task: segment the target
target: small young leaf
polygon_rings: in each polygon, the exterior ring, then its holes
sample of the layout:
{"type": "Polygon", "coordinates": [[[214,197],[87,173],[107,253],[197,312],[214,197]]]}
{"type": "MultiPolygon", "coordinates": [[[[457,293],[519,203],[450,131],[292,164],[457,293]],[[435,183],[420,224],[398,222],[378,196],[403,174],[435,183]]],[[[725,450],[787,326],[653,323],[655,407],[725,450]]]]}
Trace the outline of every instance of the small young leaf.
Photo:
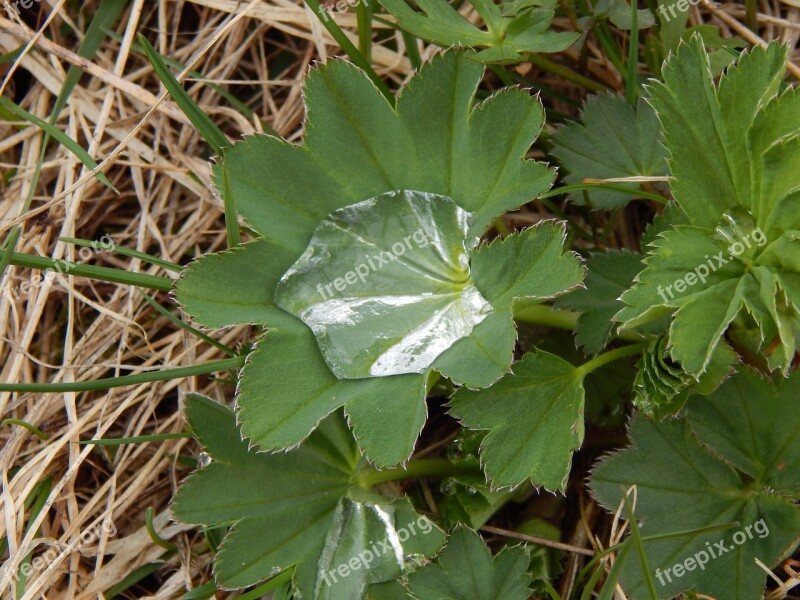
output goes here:
{"type": "Polygon", "coordinates": [[[487,30],[480,29],[468,21],[446,0],[416,0],[422,12],[417,12],[404,0],[380,0],[381,4],[394,15],[401,27],[416,36],[446,47],[459,46],[485,49],[475,54],[475,59],[483,62],[510,61],[519,60],[524,53],[560,52],[570,46],[579,36],[575,32],[556,32],[549,29],[554,16],[554,3],[547,0],[537,0],[530,2],[503,2],[499,7],[494,1],[474,0],[470,1],[487,25],[487,30]]]}
{"type": "Polygon", "coordinates": [[[452,344],[471,333],[472,329],[493,309],[471,282],[468,253],[479,241],[467,236],[473,217],[446,197],[418,192],[405,191],[387,193],[333,212],[318,226],[306,251],[281,279],[276,292],[276,302],[280,307],[304,321],[313,330],[328,366],[337,377],[350,379],[424,372],[452,344]]]}

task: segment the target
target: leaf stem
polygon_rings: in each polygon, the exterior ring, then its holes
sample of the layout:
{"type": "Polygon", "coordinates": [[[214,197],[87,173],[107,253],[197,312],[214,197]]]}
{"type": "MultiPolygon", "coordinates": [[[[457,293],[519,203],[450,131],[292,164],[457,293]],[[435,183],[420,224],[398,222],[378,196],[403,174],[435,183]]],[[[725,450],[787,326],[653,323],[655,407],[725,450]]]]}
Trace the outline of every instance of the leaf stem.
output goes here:
{"type": "Polygon", "coordinates": [[[548,192],[540,196],[539,199],[545,199],[575,191],[598,189],[602,189],[624,193],[655,201],[662,205],[667,203],[667,199],[659,194],[642,190],[637,188],[633,188],[605,183],[581,183],[568,185],[552,189],[548,192]]]}
{"type": "Polygon", "coordinates": [[[579,313],[571,310],[555,308],[549,305],[539,304],[525,307],[514,315],[514,320],[533,324],[546,325],[555,328],[569,330],[574,330],[577,325],[577,321],[579,317],[579,313]]]}
{"type": "Polygon", "coordinates": [[[601,367],[609,363],[619,359],[638,354],[647,347],[648,342],[640,342],[642,343],[633,344],[614,349],[599,355],[580,366],[576,369],[584,376],[601,367]]]}
{"type": "MultiPolygon", "coordinates": [[[[533,324],[542,325],[560,329],[571,330],[575,330],[581,313],[567,309],[561,309],[545,304],[537,304],[524,307],[514,314],[515,321],[533,324]]],[[[612,338],[633,342],[641,342],[645,337],[641,334],[632,330],[613,331],[612,338]]]]}
{"type": "Polygon", "coordinates": [[[482,475],[481,469],[475,467],[456,464],[447,459],[421,459],[410,461],[407,466],[381,470],[374,469],[363,471],[358,475],[358,482],[367,487],[371,487],[381,483],[412,478],[435,477],[443,477],[468,474],[473,475],[482,475]]]}
{"type": "Polygon", "coordinates": [[[589,78],[575,72],[565,66],[550,60],[538,54],[528,54],[527,57],[531,63],[545,70],[560,76],[569,81],[594,92],[608,92],[607,87],[589,78]]]}

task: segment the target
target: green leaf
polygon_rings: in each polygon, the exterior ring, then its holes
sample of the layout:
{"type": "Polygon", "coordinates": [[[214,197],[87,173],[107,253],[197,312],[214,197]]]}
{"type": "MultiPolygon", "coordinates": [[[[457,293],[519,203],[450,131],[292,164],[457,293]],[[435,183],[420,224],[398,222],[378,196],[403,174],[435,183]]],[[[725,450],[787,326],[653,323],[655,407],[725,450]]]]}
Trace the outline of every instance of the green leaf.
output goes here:
{"type": "Polygon", "coordinates": [[[399,464],[408,458],[425,421],[426,409],[425,398],[426,394],[425,375],[415,374],[353,380],[339,380],[331,373],[323,359],[312,331],[295,318],[286,315],[286,322],[271,330],[261,339],[249,357],[241,377],[237,402],[243,435],[264,450],[279,450],[295,446],[307,437],[323,418],[344,405],[360,446],[371,460],[379,466],[399,464]],[[387,422],[393,423],[391,428],[384,427],[387,422]]]}
{"type": "Polygon", "coordinates": [[[642,268],[642,256],[628,251],[610,250],[605,252],[592,254],[587,263],[588,272],[584,287],[574,290],[557,300],[556,306],[581,311],[576,328],[576,341],[589,353],[594,354],[600,351],[608,342],[615,325],[613,318],[624,306],[620,299],[623,292],[630,288],[635,277],[642,268]]]}
{"type": "MultiPolygon", "coordinates": [[[[637,486],[636,517],[640,520],[645,552],[660,597],[672,597],[687,589],[718,598],[746,600],[762,596],[766,574],[753,560],[758,558],[770,567],[792,552],[800,535],[800,509],[792,502],[766,487],[747,481],[728,464],[729,456],[722,445],[720,458],[708,451],[694,436],[685,421],[654,422],[636,414],[630,428],[632,447],[604,458],[594,471],[591,484],[594,495],[609,510],[616,511],[624,493],[633,485],[637,486]]],[[[646,597],[644,580],[638,561],[628,559],[623,566],[622,585],[627,597],[646,597]]],[[[699,406],[711,405],[721,412],[727,409],[731,389],[740,386],[739,380],[754,375],[739,375],[708,397],[694,398],[690,404],[690,414],[699,406]]],[[[764,431],[774,416],[755,409],[742,421],[736,421],[735,438],[740,438],[742,430],[764,431]]],[[[790,443],[777,453],[791,462],[796,453],[790,443]]],[[[747,397],[749,403],[759,405],[768,398],[747,397]]],[[[700,441],[707,440],[699,429],[700,441]]]]}
{"type": "Polygon", "coordinates": [[[450,537],[444,550],[437,556],[436,561],[412,573],[408,578],[408,589],[415,600],[459,600],[463,599],[478,600],[526,600],[529,596],[530,576],[527,571],[530,559],[526,550],[519,547],[504,548],[494,559],[478,534],[466,527],[457,527],[450,537]]]}
{"type": "Polygon", "coordinates": [[[488,387],[509,371],[513,358],[513,352],[516,336],[512,316],[516,300],[543,300],[552,298],[579,284],[585,273],[575,253],[564,252],[563,243],[565,233],[564,224],[544,222],[520,232],[480,247],[472,256],[471,265],[475,285],[483,296],[490,301],[494,312],[473,330],[471,335],[458,342],[432,365],[446,376],[473,389],[488,387]]]}
{"type": "Polygon", "coordinates": [[[281,247],[264,240],[256,240],[226,251],[204,256],[190,264],[183,272],[176,284],[176,297],[185,312],[205,327],[218,328],[247,323],[262,324],[285,318],[285,314],[274,302],[274,290],[283,273],[289,268],[295,255],[281,247]]]}
{"type": "Polygon", "coordinates": [[[451,401],[451,413],[468,428],[490,430],[481,446],[481,459],[486,473],[495,487],[514,486],[529,480],[550,490],[564,490],[571,464],[572,452],[582,444],[584,431],[583,420],[584,391],[582,384],[583,374],[572,365],[555,355],[536,350],[514,365],[513,372],[488,389],[477,391],[463,389],[457,392],[451,401]]]}
{"type": "Polygon", "coordinates": [[[800,495],[800,447],[796,442],[800,434],[800,414],[795,407],[800,393],[800,376],[794,375],[789,379],[776,382],[763,379],[749,369],[744,369],[735,377],[726,382],[711,398],[691,402],[688,418],[692,428],[704,443],[742,472],[754,479],[756,484],[796,498],[800,495]]]}
{"type": "Polygon", "coordinates": [[[276,294],[277,304],[306,323],[313,330],[328,367],[340,380],[424,372],[451,345],[468,334],[493,309],[473,284],[470,276],[468,252],[478,243],[467,236],[473,217],[446,197],[407,191],[390,193],[335,211],[318,226],[306,251],[281,279],[276,294]]]}
{"type": "Polygon", "coordinates": [[[564,252],[564,242],[566,231],[564,223],[543,222],[523,231],[495,241],[478,249],[472,256],[472,268],[475,284],[496,310],[513,310],[515,299],[530,299],[545,300],[555,297],[580,284],[584,276],[584,270],[577,255],[572,252],[564,252]]]}
{"type": "MultiPolygon", "coordinates": [[[[253,136],[235,144],[225,155],[232,195],[242,216],[261,236],[301,254],[320,221],[335,210],[393,190],[418,190],[450,197],[465,210],[478,214],[471,233],[479,236],[497,215],[526,203],[549,188],[555,174],[550,168],[523,158],[544,124],[541,103],[527,92],[519,89],[503,91],[473,108],[475,92],[483,76],[483,68],[457,52],[449,52],[429,62],[407,83],[394,110],[361,71],[345,61],[331,61],[312,70],[306,82],[305,95],[308,113],[305,146],[297,146],[269,136],[253,136]],[[341,147],[348,147],[346,157],[341,156],[341,147]]],[[[217,187],[221,189],[221,171],[216,168],[217,187]]]]}
{"type": "Polygon", "coordinates": [[[442,543],[443,535],[427,518],[416,514],[407,499],[392,501],[352,484],[364,463],[340,413],[330,416],[300,448],[289,453],[263,454],[251,452],[239,435],[232,411],[204,397],[192,394],[186,397],[187,420],[213,461],[188,479],[175,498],[172,512],[183,522],[202,525],[233,524],[215,560],[215,578],[220,586],[231,589],[253,585],[294,565],[295,582],[306,597],[317,599],[364,598],[368,584],[394,580],[403,573],[406,554],[432,555],[442,543]]]}
{"type": "Polygon", "coordinates": [[[747,151],[747,132],[752,125],[757,113],[777,91],[786,61],[786,47],[773,43],[767,49],[755,48],[743,54],[736,66],[730,67],[715,89],[708,57],[700,37],[695,34],[688,43],[681,43],[663,69],[664,82],[653,82],[649,88],[651,103],[658,114],[664,133],[666,146],[669,151],[672,177],[671,186],[676,201],[695,225],[710,229],[717,225],[724,212],[737,205],[750,209],[756,204],[752,196],[750,160],[747,151]]]}
{"type": "Polygon", "coordinates": [[[380,0],[381,4],[395,17],[399,26],[414,35],[445,47],[458,46],[485,49],[475,55],[475,59],[482,62],[519,61],[525,53],[560,52],[568,47],[580,36],[576,33],[551,31],[550,26],[554,16],[554,3],[543,0],[528,2],[504,2],[499,6],[492,1],[474,0],[470,2],[481,16],[488,29],[483,30],[469,22],[447,0],[416,0],[421,12],[417,12],[404,0],[380,0]]]}
{"type": "Polygon", "coordinates": [[[512,315],[501,312],[493,312],[477,325],[469,336],[458,341],[441,355],[437,359],[431,366],[442,374],[454,381],[473,389],[488,387],[509,372],[514,356],[517,334],[512,315]]]}
{"type": "MultiPolygon", "coordinates": [[[[569,173],[564,179],[571,184],[581,183],[585,178],[602,179],[638,176],[661,176],[667,174],[666,150],[658,141],[660,134],[660,126],[654,111],[641,99],[635,108],[621,95],[598,95],[590,98],[585,105],[580,123],[569,123],[559,128],[553,136],[553,153],[569,173]]],[[[592,190],[587,193],[593,207],[608,209],[624,206],[632,196],[608,190],[592,190]]],[[[583,193],[572,193],[570,198],[578,204],[585,204],[583,193]]],[[[622,183],[614,184],[636,189],[638,184],[622,183]]]]}
{"type": "MultiPolygon", "coordinates": [[[[631,3],[626,0],[601,0],[595,5],[593,13],[594,18],[601,16],[607,16],[615,26],[621,29],[629,30],[633,28],[631,3]]],[[[637,12],[637,29],[642,30],[651,27],[655,24],[655,19],[653,13],[648,9],[639,9],[637,12]]]]}
{"type": "Polygon", "coordinates": [[[770,244],[763,231],[754,227],[748,214],[727,214],[715,232],[689,226],[678,226],[664,233],[651,244],[652,251],[645,260],[646,267],[637,277],[637,284],[623,294],[622,300],[628,305],[615,316],[626,327],[634,327],[675,310],[670,330],[671,357],[690,374],[698,376],[706,371],[721,337],[740,314],[751,314],[762,334],[753,353],[766,353],[771,369],[780,368],[787,373],[794,357],[799,329],[797,325],[800,290],[795,283],[800,275],[800,246],[792,232],[788,232],[777,242],[770,244]]]}

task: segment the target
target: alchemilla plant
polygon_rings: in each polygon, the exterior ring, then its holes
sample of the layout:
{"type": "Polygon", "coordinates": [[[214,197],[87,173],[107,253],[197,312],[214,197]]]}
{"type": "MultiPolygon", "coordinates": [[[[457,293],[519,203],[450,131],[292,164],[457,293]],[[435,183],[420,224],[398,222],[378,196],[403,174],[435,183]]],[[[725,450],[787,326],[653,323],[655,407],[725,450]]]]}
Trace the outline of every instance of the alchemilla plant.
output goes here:
{"type": "MultiPolygon", "coordinates": [[[[616,549],[619,567],[606,577],[635,598],[668,597],[690,589],[719,598],[752,599],[763,591],[765,574],[753,560],[772,566],[796,547],[800,528],[797,433],[795,357],[800,326],[800,144],[800,97],[782,84],[787,48],[776,44],[744,53],[715,84],[704,43],[696,36],[679,46],[647,89],[648,103],[603,95],[588,101],[584,123],[563,126],[553,138],[553,152],[568,169],[573,200],[615,210],[640,193],[636,184],[580,187],[582,178],[653,176],[669,181],[669,201],[645,235],[643,253],[574,247],[567,222],[545,220],[509,233],[497,223],[503,215],[548,192],[557,177],[555,167],[527,157],[545,119],[538,97],[516,86],[477,100],[485,62],[523,49],[489,42],[481,53],[449,50],[422,66],[391,104],[359,69],[341,60],[314,67],[305,84],[307,122],[302,146],[263,134],[233,144],[217,168],[217,181],[257,237],[237,248],[202,257],[188,267],[177,284],[177,297],[186,312],[208,329],[246,323],[264,326],[240,376],[235,412],[196,395],[186,399],[188,422],[213,461],[183,485],[174,503],[175,516],[188,523],[232,525],[216,561],[216,579],[224,587],[245,587],[292,568],[298,596],[313,598],[528,598],[532,582],[528,547],[509,547],[493,558],[476,534],[461,526],[445,536],[447,525],[483,523],[478,511],[533,486],[564,493],[575,453],[583,444],[586,393],[595,400],[616,365],[635,365],[625,385],[636,408],[630,427],[631,447],[602,461],[591,477],[592,492],[603,505],[628,517],[633,534],[616,549]],[[484,504],[460,504],[458,515],[433,524],[413,499],[392,494],[380,483],[417,475],[448,475],[470,486],[484,504]],[[456,461],[410,460],[427,418],[429,398],[442,396],[475,447],[456,461]],[[562,328],[567,322],[584,354],[519,340],[519,325],[562,328]],[[629,139],[629,154],[607,157],[596,154],[619,127],[629,139]]],[[[400,21],[428,28],[425,18],[389,3],[400,21]]]]}

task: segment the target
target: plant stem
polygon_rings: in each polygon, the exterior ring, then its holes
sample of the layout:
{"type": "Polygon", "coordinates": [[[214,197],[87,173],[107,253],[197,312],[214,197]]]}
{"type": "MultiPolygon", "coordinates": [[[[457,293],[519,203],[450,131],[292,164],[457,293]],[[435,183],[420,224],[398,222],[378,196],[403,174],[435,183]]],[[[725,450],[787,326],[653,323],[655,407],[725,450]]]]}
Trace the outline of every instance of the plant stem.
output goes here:
{"type": "Polygon", "coordinates": [[[444,477],[464,474],[477,475],[482,475],[481,469],[475,467],[458,465],[447,459],[420,459],[409,462],[407,466],[381,470],[374,469],[361,472],[358,477],[359,482],[366,487],[371,487],[381,483],[412,478],[433,477],[444,477]]]}
{"type": "Polygon", "coordinates": [[[21,383],[17,384],[5,383],[0,383],[0,392],[23,392],[42,393],[96,391],[141,384],[158,381],[163,381],[200,375],[242,367],[245,362],[245,357],[235,357],[193,366],[168,369],[89,381],[44,384],[38,383],[21,383]]]}
{"type": "Polygon", "coordinates": [[[566,309],[558,309],[548,305],[540,304],[528,306],[522,309],[514,315],[514,320],[534,324],[545,325],[558,329],[573,330],[576,328],[579,313],[566,309]]]}
{"type": "Polygon", "coordinates": [[[641,343],[633,344],[614,349],[599,355],[580,366],[576,369],[584,376],[601,367],[609,363],[619,359],[638,354],[648,346],[646,341],[641,343]]]}

